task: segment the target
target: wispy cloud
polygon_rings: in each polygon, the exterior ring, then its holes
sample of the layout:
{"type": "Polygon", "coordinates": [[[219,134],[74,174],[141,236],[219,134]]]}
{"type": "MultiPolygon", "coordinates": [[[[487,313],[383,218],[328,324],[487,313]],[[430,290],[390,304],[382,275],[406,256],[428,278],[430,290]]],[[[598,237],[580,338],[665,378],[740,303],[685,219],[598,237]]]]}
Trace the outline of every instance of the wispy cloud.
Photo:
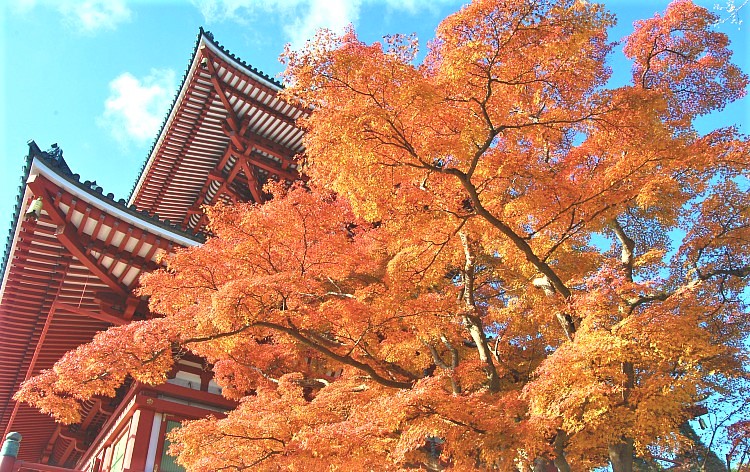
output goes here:
{"type": "Polygon", "coordinates": [[[313,37],[316,31],[322,28],[327,28],[336,32],[342,32],[347,25],[357,23],[362,2],[361,0],[309,0],[291,22],[287,23],[284,29],[293,46],[297,47],[301,45],[307,40],[313,37]]]}
{"type": "Polygon", "coordinates": [[[156,134],[163,119],[167,112],[177,86],[175,72],[171,70],[160,70],[152,69],[149,75],[142,78],[138,78],[127,72],[120,75],[109,83],[110,93],[104,104],[104,111],[98,120],[98,124],[105,129],[123,145],[135,144],[142,145],[150,141],[156,134]]]}
{"type": "Polygon", "coordinates": [[[84,33],[93,33],[102,30],[114,30],[119,24],[130,20],[132,15],[124,0],[90,0],[80,1],[74,0],[60,3],[59,9],[68,23],[78,30],[84,33]]]}
{"type": "Polygon", "coordinates": [[[423,10],[433,10],[437,4],[444,3],[452,0],[191,0],[194,5],[199,8],[207,23],[232,21],[243,24],[249,24],[261,14],[274,14],[284,25],[284,32],[293,47],[299,47],[307,40],[312,38],[317,30],[325,28],[341,33],[347,25],[358,23],[362,7],[367,4],[372,5],[379,3],[394,11],[402,11],[413,13],[423,10]]]}
{"type": "Polygon", "coordinates": [[[34,8],[36,4],[36,0],[12,0],[7,4],[14,13],[18,13],[25,14],[34,8]]]}
{"type": "Polygon", "coordinates": [[[53,7],[61,14],[63,23],[82,34],[92,34],[105,30],[115,30],[119,24],[129,21],[133,15],[125,0],[62,0],[50,1],[24,0],[11,0],[11,8],[15,13],[27,14],[39,5],[45,7],[53,7]]]}

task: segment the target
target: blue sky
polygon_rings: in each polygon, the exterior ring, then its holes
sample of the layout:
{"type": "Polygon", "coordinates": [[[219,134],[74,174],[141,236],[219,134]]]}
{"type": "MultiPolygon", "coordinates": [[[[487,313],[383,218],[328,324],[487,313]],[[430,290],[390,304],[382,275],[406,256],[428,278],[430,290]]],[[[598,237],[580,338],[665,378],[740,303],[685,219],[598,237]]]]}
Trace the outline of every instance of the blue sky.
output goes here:
{"type": "MultiPolygon", "coordinates": [[[[200,25],[213,32],[217,41],[247,62],[274,77],[283,69],[277,58],[286,43],[300,44],[322,25],[339,30],[351,22],[365,41],[374,41],[389,33],[417,33],[423,46],[431,37],[441,18],[458,9],[463,2],[447,0],[205,0],[184,1],[68,0],[11,0],[0,7],[0,35],[2,112],[0,127],[0,247],[5,245],[29,138],[35,140],[43,150],[58,142],[71,168],[85,180],[93,180],[118,198],[127,198],[188,65],[200,25]]],[[[604,2],[620,19],[609,39],[616,40],[627,34],[634,19],[649,17],[666,7],[666,0],[619,0],[604,2]]],[[[750,101],[746,99],[702,121],[707,127],[738,123],[747,134],[750,121],[750,101]]],[[[750,24],[739,27],[727,20],[718,27],[731,36],[736,61],[746,72],[750,71],[748,45],[750,24]]],[[[618,83],[628,76],[630,66],[618,55],[612,59],[618,83]]],[[[698,0],[712,11],[716,2],[726,6],[728,0],[698,0]]],[[[748,19],[749,5],[739,11],[740,19],[748,19]]],[[[729,19],[727,10],[715,12],[729,19]]]]}

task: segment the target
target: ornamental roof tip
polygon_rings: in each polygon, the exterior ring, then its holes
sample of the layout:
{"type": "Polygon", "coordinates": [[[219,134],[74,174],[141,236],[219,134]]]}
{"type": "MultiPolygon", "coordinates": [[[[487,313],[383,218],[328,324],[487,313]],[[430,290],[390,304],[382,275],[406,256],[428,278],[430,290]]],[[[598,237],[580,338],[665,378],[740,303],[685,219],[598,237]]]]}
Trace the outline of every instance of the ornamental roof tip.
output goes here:
{"type": "Polygon", "coordinates": [[[63,157],[62,149],[55,143],[48,151],[42,151],[34,141],[28,141],[29,152],[25,159],[25,163],[22,170],[21,183],[19,187],[8,236],[7,235],[5,248],[0,266],[0,281],[4,278],[7,268],[13,239],[20,221],[20,214],[26,185],[34,158],[38,159],[51,168],[67,181],[100,200],[105,201],[124,212],[181,236],[200,242],[205,242],[205,235],[191,231],[187,231],[178,225],[166,220],[159,220],[156,214],[151,215],[145,211],[141,211],[133,206],[128,207],[126,199],[116,199],[113,193],[104,194],[103,188],[94,181],[80,181],[80,175],[72,172],[63,157]]]}

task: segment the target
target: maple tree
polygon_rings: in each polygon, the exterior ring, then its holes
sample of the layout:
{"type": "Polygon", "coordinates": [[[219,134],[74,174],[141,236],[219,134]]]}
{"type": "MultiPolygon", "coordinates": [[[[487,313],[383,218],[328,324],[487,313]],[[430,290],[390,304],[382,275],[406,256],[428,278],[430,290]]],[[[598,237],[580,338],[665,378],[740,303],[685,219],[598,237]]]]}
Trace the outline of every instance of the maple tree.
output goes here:
{"type": "MultiPolygon", "coordinates": [[[[394,36],[384,44],[364,44],[351,29],[340,37],[324,31],[302,51],[286,51],[287,100],[298,100],[313,111],[301,124],[306,130],[306,185],[268,187],[274,197],[266,204],[209,208],[212,236],[202,247],[180,250],[166,259],[167,268],[143,277],[141,293],[160,317],[108,330],[23,385],[17,396],[66,422],[78,421],[78,401],[97,395],[111,395],[127,376],[148,384],[165,381],[178,346],[208,360],[225,395],[242,401],[226,418],[191,421],[172,434],[174,454],[190,470],[240,470],[251,466],[272,470],[379,470],[415,467],[467,469],[583,470],[610,463],[616,472],[632,470],[634,457],[662,457],[690,445],[681,430],[697,403],[746,377],[748,316],[743,297],[750,275],[750,201],[746,171],[750,164],[750,144],[734,127],[698,134],[693,121],[744,95],[749,78],[733,65],[726,37],[710,29],[717,17],[687,1],[676,1],[662,14],[636,24],[623,49],[633,63],[631,85],[609,88],[607,30],[615,20],[602,6],[577,0],[505,2],[477,0],[442,22],[423,62],[416,66],[416,39],[394,36]]],[[[731,427],[732,438],[744,438],[744,422],[731,427]]]]}

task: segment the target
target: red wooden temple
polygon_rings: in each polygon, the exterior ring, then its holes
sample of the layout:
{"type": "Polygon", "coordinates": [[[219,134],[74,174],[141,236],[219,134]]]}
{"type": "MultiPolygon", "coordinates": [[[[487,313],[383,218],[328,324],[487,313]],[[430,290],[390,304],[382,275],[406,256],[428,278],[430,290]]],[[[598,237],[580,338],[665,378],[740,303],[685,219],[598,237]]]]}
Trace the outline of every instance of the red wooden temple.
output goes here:
{"type": "Polygon", "coordinates": [[[109,327],[151,317],[146,301],[131,294],[141,273],[157,268],[160,253],[201,243],[206,222],[200,206],[219,202],[264,201],[263,184],[269,179],[297,180],[297,157],[303,151],[302,133],[294,123],[305,111],[276,97],[283,86],[229,53],[202,29],[183,82],[128,201],[116,200],[93,182],[81,182],[78,175],[72,173],[57,145],[46,151],[31,141],[11,232],[2,261],[2,284],[0,292],[0,431],[22,435],[16,461],[5,461],[0,471],[111,471],[166,472],[182,470],[166,452],[165,433],[183,420],[212,414],[220,417],[235,404],[223,398],[203,360],[182,358],[166,384],[154,388],[132,382],[122,387],[115,398],[98,398],[85,404],[82,423],[70,426],[58,425],[48,416],[12,399],[20,383],[54,364],[66,352],[90,340],[94,334],[109,327]]]}

